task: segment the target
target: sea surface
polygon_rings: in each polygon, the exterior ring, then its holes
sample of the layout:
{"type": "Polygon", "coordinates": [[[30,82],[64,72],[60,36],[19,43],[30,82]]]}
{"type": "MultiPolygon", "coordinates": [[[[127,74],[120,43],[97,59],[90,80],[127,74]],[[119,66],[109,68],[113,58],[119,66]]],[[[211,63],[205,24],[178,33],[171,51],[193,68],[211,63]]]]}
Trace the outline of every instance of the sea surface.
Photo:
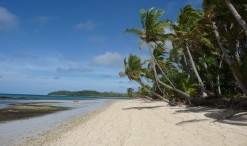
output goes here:
{"type": "Polygon", "coordinates": [[[8,104],[23,103],[37,102],[43,105],[57,106],[66,107],[70,107],[70,110],[61,111],[54,113],[42,116],[25,119],[23,119],[0,123],[0,145],[7,146],[17,145],[29,139],[52,129],[58,126],[67,122],[71,119],[106,106],[114,102],[122,100],[127,100],[130,98],[116,98],[94,97],[82,97],[60,96],[34,95],[15,94],[0,94],[0,96],[3,96],[19,98],[24,97],[29,99],[25,100],[5,100],[7,99],[1,100],[0,98],[0,108],[5,108],[9,106],[8,104]],[[38,99],[39,100],[28,100],[30,99],[38,99]]]}
{"type": "Polygon", "coordinates": [[[104,99],[119,100],[130,99],[128,98],[110,97],[88,97],[70,96],[55,96],[43,95],[39,95],[21,94],[1,94],[0,92],[0,97],[6,97],[23,98],[23,97],[28,99],[26,100],[20,100],[0,99],[0,109],[1,109],[5,108],[9,106],[9,104],[26,103],[32,102],[34,100],[69,100],[67,101],[74,100],[95,100],[104,99]],[[28,100],[29,99],[31,100],[28,100]]]}

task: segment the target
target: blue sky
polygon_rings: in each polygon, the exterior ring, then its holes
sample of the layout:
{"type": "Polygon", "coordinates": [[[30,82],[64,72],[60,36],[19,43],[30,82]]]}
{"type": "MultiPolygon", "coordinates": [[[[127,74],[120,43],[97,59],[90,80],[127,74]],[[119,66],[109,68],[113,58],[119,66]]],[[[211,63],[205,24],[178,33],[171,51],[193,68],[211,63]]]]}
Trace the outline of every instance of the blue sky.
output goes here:
{"type": "Polygon", "coordinates": [[[190,4],[197,8],[201,8],[201,0],[104,0],[36,0],[0,0],[0,62],[0,93],[39,94],[46,94],[53,91],[62,90],[69,90],[73,91],[82,90],[112,91],[119,92],[125,92],[128,87],[137,88],[138,84],[128,81],[128,78],[119,78],[118,73],[123,70],[123,59],[131,53],[140,55],[143,59],[148,59],[148,50],[138,50],[139,39],[136,35],[124,34],[125,29],[133,27],[140,28],[139,9],[148,9],[152,7],[165,10],[165,14],[162,19],[169,19],[175,21],[180,9],[187,4],[190,4]]]}

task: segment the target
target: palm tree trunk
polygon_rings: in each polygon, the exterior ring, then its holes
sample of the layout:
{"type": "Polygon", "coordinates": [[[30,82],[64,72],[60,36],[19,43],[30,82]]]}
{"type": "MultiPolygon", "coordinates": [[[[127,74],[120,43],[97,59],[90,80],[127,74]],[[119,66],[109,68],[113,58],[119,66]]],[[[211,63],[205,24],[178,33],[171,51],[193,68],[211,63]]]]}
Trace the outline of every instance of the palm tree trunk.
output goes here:
{"type": "Polygon", "coordinates": [[[185,68],[186,73],[188,77],[189,79],[191,75],[191,64],[186,60],[188,60],[188,56],[186,52],[185,54],[183,51],[182,55],[183,53],[183,57],[185,64],[186,67],[185,68]]]}
{"type": "Polygon", "coordinates": [[[220,79],[220,72],[222,65],[222,60],[220,60],[219,67],[218,65],[219,69],[217,77],[217,84],[218,88],[217,86],[218,90],[218,94],[221,95],[222,93],[221,92],[220,79]]]}
{"type": "Polygon", "coordinates": [[[238,22],[243,28],[245,30],[245,34],[247,37],[247,24],[246,23],[242,18],[233,5],[232,6],[231,0],[225,0],[225,1],[227,5],[227,6],[234,16],[238,22]]]}
{"type": "Polygon", "coordinates": [[[214,88],[212,79],[210,74],[208,70],[208,67],[205,61],[205,57],[206,58],[204,53],[203,58],[203,64],[207,75],[207,79],[208,79],[211,91],[215,92],[214,91],[214,88]]]}
{"type": "Polygon", "coordinates": [[[155,62],[155,63],[158,67],[159,69],[162,73],[162,74],[168,81],[172,86],[174,89],[175,87],[168,77],[167,77],[158,63],[155,57],[153,55],[153,58],[155,62]]]}
{"type": "Polygon", "coordinates": [[[144,97],[152,101],[153,99],[147,96],[144,97]]]}
{"type": "Polygon", "coordinates": [[[187,60],[185,54],[183,53],[182,52],[183,56],[184,62],[187,67],[188,65],[187,60]]]}
{"type": "MultiPolygon", "coordinates": [[[[156,70],[154,60],[152,63],[152,66],[154,73],[155,78],[157,78],[158,82],[163,86],[166,88],[167,88],[180,94],[188,98],[190,98],[192,97],[188,94],[180,90],[170,86],[166,84],[159,80],[156,70]]],[[[151,50],[151,48],[149,48],[149,50],[151,54],[152,60],[154,58],[153,54],[151,50]]]]}
{"type": "Polygon", "coordinates": [[[200,85],[203,95],[203,97],[206,97],[207,95],[205,92],[205,88],[200,76],[198,72],[194,62],[188,46],[188,42],[189,41],[185,40],[185,47],[187,52],[189,56],[189,60],[193,70],[200,85]]]}
{"type": "Polygon", "coordinates": [[[160,44],[155,41],[153,42],[160,48],[165,51],[167,50],[160,45],[160,44]]]}
{"type": "Polygon", "coordinates": [[[146,87],[144,83],[141,81],[137,81],[141,86],[148,90],[148,92],[156,96],[166,102],[169,103],[169,100],[166,99],[160,95],[146,87]]]}
{"type": "Polygon", "coordinates": [[[237,83],[243,92],[243,93],[247,95],[247,86],[245,84],[238,75],[234,72],[232,64],[233,62],[231,58],[230,57],[227,52],[229,51],[224,47],[222,42],[221,42],[217,26],[216,26],[215,22],[212,22],[212,25],[213,29],[217,42],[219,46],[222,51],[226,61],[230,68],[230,69],[232,72],[237,83]]]}
{"type": "MultiPolygon", "coordinates": [[[[149,46],[148,44],[149,49],[150,53],[150,54],[158,67],[162,74],[171,85],[175,88],[174,84],[172,83],[168,77],[167,77],[158,63],[156,59],[153,55],[150,47],[149,46]]],[[[164,48],[159,44],[155,41],[155,44],[165,51],[165,48],[164,48]]]]}

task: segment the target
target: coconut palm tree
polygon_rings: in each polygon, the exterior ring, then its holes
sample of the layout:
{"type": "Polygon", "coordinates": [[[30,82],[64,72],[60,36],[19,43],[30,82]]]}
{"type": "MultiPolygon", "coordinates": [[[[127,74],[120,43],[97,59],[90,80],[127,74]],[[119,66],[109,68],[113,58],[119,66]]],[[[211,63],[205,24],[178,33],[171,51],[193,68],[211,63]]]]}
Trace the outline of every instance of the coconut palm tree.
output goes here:
{"type": "MultiPolygon", "coordinates": [[[[222,1],[207,0],[203,0],[203,7],[205,12],[204,17],[205,18],[207,23],[211,25],[212,31],[214,34],[217,41],[218,45],[222,52],[226,62],[228,65],[237,83],[243,92],[243,93],[247,94],[247,76],[246,72],[247,62],[245,61],[247,57],[246,58],[247,51],[246,47],[243,47],[244,49],[239,48],[240,44],[246,44],[246,39],[242,39],[241,33],[242,35],[243,33],[241,28],[240,28],[232,14],[222,1]],[[235,55],[238,54],[240,55],[235,55]]],[[[244,8],[240,9],[245,13],[247,13],[247,12],[244,8]]]]}
{"type": "Polygon", "coordinates": [[[162,70],[160,66],[157,61],[153,55],[153,49],[156,46],[152,44],[154,43],[159,47],[164,50],[166,49],[158,42],[164,42],[171,39],[174,36],[171,34],[166,34],[165,32],[165,28],[169,26],[171,22],[165,21],[167,20],[158,21],[160,17],[164,14],[164,10],[158,10],[154,11],[154,8],[152,8],[147,11],[146,11],[142,9],[140,12],[141,23],[143,28],[144,29],[140,29],[132,28],[126,30],[127,33],[132,33],[136,34],[140,36],[141,40],[139,44],[139,48],[141,48],[141,47],[144,42],[148,45],[150,52],[151,57],[151,61],[155,78],[156,81],[166,88],[167,88],[179,93],[184,96],[190,98],[190,95],[174,87],[171,87],[173,86],[172,82],[168,79],[166,75],[162,73],[163,77],[164,76],[172,86],[166,84],[160,81],[155,66],[156,64],[160,70],[162,70]]]}
{"type": "MultiPolygon", "coordinates": [[[[246,23],[235,8],[231,2],[231,0],[225,0],[225,2],[227,6],[232,13],[233,15],[241,26],[242,26],[245,31],[245,34],[247,38],[247,24],[246,23]]],[[[247,4],[246,0],[245,3],[246,4],[247,4]]]]}
{"type": "Polygon", "coordinates": [[[132,88],[127,88],[127,91],[128,97],[134,97],[135,96],[133,92],[134,92],[134,89],[132,88]]]}
{"type": "Polygon", "coordinates": [[[143,77],[145,76],[144,69],[142,67],[143,63],[141,61],[140,57],[139,57],[135,55],[130,54],[127,60],[125,57],[124,62],[125,72],[120,72],[119,75],[121,77],[127,76],[130,79],[128,80],[133,80],[140,84],[141,86],[145,88],[152,94],[165,101],[166,102],[168,102],[169,101],[160,95],[156,93],[150,89],[149,88],[142,80],[142,76],[143,77]]]}
{"type": "MultiPolygon", "coordinates": [[[[171,39],[172,38],[172,34],[165,34],[165,32],[164,28],[168,27],[170,24],[170,22],[166,20],[158,21],[160,17],[164,14],[164,11],[162,10],[156,10],[154,13],[154,9],[156,8],[152,8],[147,11],[143,10],[145,9],[140,10],[140,16],[142,27],[143,29],[130,28],[125,31],[127,33],[131,33],[136,34],[140,36],[141,40],[138,46],[141,49],[144,42],[151,48],[155,48],[155,46],[151,43],[155,43],[158,46],[165,51],[165,48],[160,44],[157,42],[159,41],[163,42],[171,39]]],[[[167,77],[163,71],[162,75],[167,79],[169,83],[173,86],[173,84],[167,77]]],[[[159,64],[156,65],[160,68],[161,68],[159,64]]]]}
{"type": "Polygon", "coordinates": [[[176,39],[172,42],[175,44],[179,43],[182,46],[184,55],[187,61],[185,62],[189,62],[188,65],[193,71],[201,87],[202,93],[203,93],[203,97],[205,97],[208,95],[205,93],[205,89],[204,84],[199,74],[193,59],[189,46],[190,46],[197,41],[198,37],[198,36],[195,29],[198,21],[199,21],[202,16],[202,13],[198,10],[189,5],[188,5],[181,9],[177,20],[178,25],[174,24],[172,25],[176,35],[176,39]]]}

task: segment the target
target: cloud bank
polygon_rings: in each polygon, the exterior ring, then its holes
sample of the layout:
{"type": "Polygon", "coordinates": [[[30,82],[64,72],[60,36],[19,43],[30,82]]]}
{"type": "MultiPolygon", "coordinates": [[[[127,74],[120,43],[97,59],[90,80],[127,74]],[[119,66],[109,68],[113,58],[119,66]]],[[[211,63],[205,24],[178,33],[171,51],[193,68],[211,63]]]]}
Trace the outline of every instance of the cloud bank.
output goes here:
{"type": "Polygon", "coordinates": [[[16,16],[7,10],[6,8],[0,7],[0,31],[3,31],[15,29],[18,25],[18,20],[17,16],[16,16]]]}
{"type": "Polygon", "coordinates": [[[83,73],[92,72],[93,70],[89,68],[60,68],[60,67],[55,70],[59,73],[83,73]]]}
{"type": "Polygon", "coordinates": [[[119,53],[115,52],[106,52],[106,53],[96,56],[92,59],[91,64],[95,66],[104,67],[121,67],[123,63],[123,55],[122,57],[119,53]]]}
{"type": "Polygon", "coordinates": [[[88,20],[87,21],[76,25],[75,28],[75,29],[80,30],[91,30],[95,29],[95,28],[97,25],[95,22],[88,20]]]}

